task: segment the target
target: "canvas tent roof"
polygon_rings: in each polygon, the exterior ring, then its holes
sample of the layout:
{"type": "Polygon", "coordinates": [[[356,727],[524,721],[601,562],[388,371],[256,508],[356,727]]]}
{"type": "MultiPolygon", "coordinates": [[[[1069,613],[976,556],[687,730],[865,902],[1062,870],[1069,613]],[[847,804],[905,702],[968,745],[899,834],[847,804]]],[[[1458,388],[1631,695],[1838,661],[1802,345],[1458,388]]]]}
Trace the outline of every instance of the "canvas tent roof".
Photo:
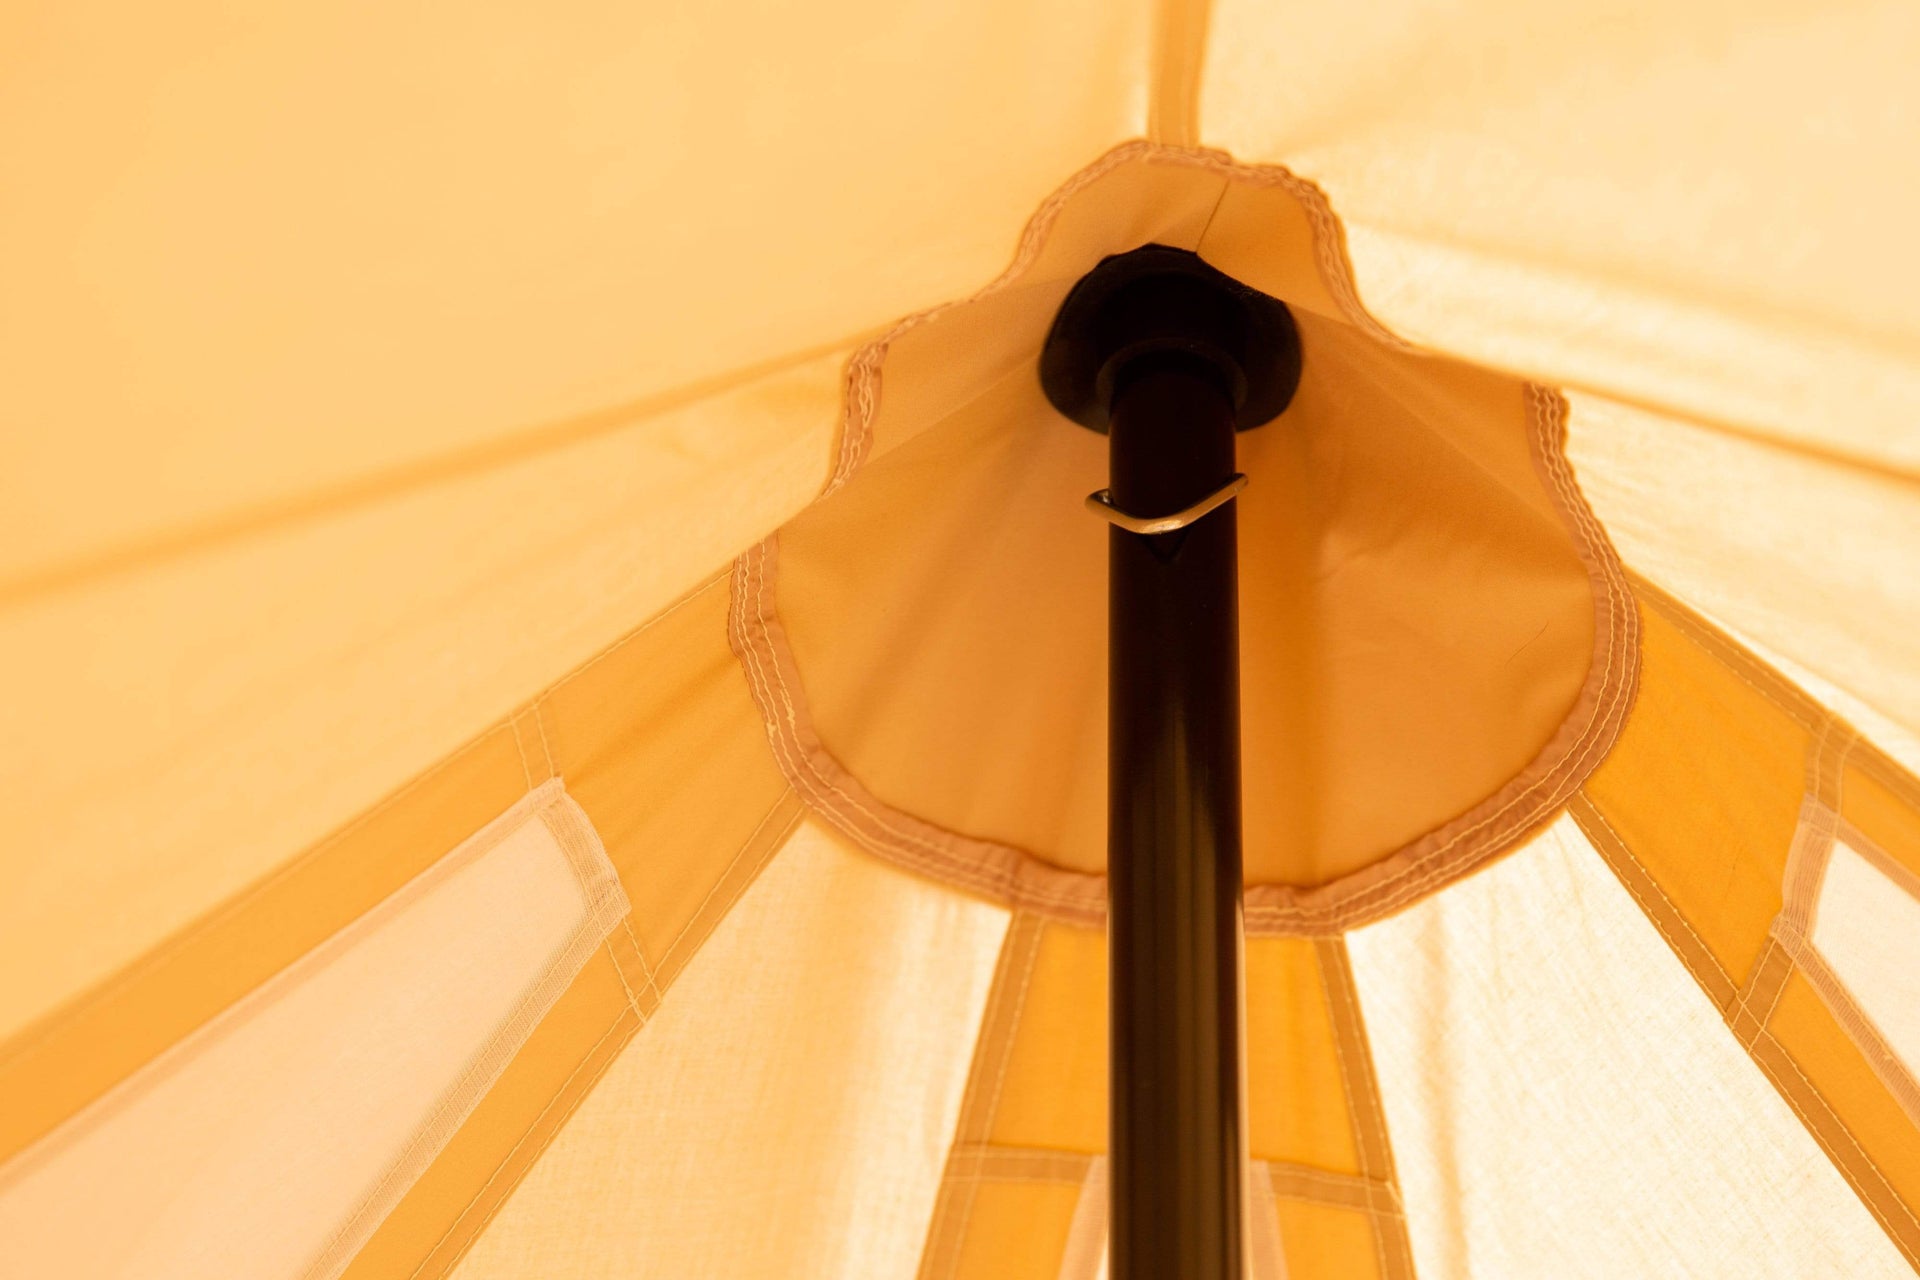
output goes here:
{"type": "Polygon", "coordinates": [[[1090,1275],[1100,1260],[1103,1118],[1098,529],[1077,507],[1101,474],[1097,441],[1045,416],[1030,361],[1063,290],[1107,251],[1177,242],[1295,306],[1310,357],[1296,426],[1245,443],[1249,820],[1248,1055],[1259,1265],[1291,1275],[1903,1274],[1920,1260],[1920,572],[1920,255],[1911,250],[1920,21],[1903,5],[1047,4],[392,7],[40,4],[10,11],[0,41],[0,486],[0,774],[14,803],[0,868],[0,1274],[503,1277],[530,1274],[1090,1275]]]}

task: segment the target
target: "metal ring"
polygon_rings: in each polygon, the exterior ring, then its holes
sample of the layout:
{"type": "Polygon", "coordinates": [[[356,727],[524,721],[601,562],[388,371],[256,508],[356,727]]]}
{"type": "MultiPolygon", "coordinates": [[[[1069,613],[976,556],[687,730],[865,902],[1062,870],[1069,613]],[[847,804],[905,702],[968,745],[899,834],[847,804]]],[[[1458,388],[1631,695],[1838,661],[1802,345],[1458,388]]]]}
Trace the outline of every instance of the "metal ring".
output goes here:
{"type": "Polygon", "coordinates": [[[1232,499],[1248,485],[1248,476],[1237,472],[1222,487],[1188,507],[1168,515],[1150,518],[1136,516],[1121,510],[1113,504],[1110,489],[1103,489],[1089,495],[1085,501],[1088,509],[1118,527],[1132,533],[1150,535],[1172,532],[1191,525],[1232,499]]]}

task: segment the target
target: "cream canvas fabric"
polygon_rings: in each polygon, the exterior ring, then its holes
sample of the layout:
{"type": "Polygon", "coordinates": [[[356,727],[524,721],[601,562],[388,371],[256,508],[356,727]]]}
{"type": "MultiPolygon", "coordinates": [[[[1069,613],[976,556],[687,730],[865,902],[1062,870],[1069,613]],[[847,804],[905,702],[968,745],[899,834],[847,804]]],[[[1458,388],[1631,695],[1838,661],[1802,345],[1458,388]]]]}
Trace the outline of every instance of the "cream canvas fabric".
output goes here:
{"type": "Polygon", "coordinates": [[[0,20],[0,781],[0,1276],[234,1274],[397,1280],[554,1274],[1006,1278],[1098,1275],[1105,1243],[1104,531],[1080,506],[1105,480],[1102,442],[1046,407],[1033,365],[1059,300],[1101,257],[1154,241],[1187,249],[1292,308],[1306,353],[1298,403],[1240,444],[1250,1249],[1260,1277],[1895,1275],[1920,1269],[1920,780],[1920,170],[1920,19],[1908,4],[1156,0],[782,5],[172,6],[29,2],[0,20]]]}

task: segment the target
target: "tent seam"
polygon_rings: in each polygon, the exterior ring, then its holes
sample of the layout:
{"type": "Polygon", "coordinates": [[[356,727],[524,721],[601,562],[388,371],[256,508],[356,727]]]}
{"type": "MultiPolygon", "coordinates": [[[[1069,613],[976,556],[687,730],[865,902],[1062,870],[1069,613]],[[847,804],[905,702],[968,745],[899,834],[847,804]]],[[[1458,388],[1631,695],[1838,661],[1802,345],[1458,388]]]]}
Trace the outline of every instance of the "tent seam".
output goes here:
{"type": "Polygon", "coordinates": [[[338,1276],[465,1124],[564,994],[630,909],[624,889],[591,822],[557,778],[542,786],[552,790],[549,802],[537,808],[527,822],[540,821],[560,851],[583,894],[582,919],[506,1017],[500,1021],[476,1055],[349,1216],[341,1223],[305,1274],[308,1280],[338,1276]]]}
{"type": "MultiPolygon", "coordinates": [[[[592,1062],[595,1055],[633,1014],[624,1008],[595,1043],[580,1060],[484,1183],[408,1276],[408,1280],[419,1280],[434,1258],[461,1227],[462,1223],[488,1192],[580,1074],[592,1062]]],[[[469,1234],[454,1257],[448,1259],[436,1274],[444,1274],[471,1246],[509,1197],[501,1196],[469,1234]]],[[[556,1126],[540,1143],[535,1157],[546,1148],[562,1126],[556,1126]]],[[[639,1031],[637,1017],[631,1030],[639,1031]]]]}

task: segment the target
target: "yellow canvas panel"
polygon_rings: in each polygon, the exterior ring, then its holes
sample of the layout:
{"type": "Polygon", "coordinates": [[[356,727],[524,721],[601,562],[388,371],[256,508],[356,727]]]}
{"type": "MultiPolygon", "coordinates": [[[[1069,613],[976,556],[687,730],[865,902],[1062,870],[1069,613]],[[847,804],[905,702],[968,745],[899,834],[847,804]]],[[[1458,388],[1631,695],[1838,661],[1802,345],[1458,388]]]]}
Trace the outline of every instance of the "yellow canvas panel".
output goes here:
{"type": "MultiPolygon", "coordinates": [[[[1914,548],[1920,545],[1920,464],[1902,473],[1798,452],[1699,423],[1678,421],[1600,396],[1571,393],[1568,453],[1587,496],[1625,562],[1697,611],[1861,700],[1909,733],[1920,732],[1920,574],[1913,570],[1914,548]]],[[[1891,420],[1875,434],[1894,436],[1891,420]]],[[[1920,412],[1896,420],[1920,423],[1920,412]]]]}
{"type": "Polygon", "coordinates": [[[1782,873],[1798,819],[1810,734],[1787,711],[1643,598],[1643,664],[1638,698],[1612,755],[1586,782],[1584,792],[1738,987],[1758,959],[1782,900],[1782,873]]]}
{"type": "Polygon", "coordinates": [[[991,1117],[990,1141],[1010,1146],[1047,1148],[1096,1154],[1107,1150],[1107,939],[1104,932],[1060,924],[1043,925],[1005,1063],[998,1103],[991,1117]]]}
{"type": "Polygon", "coordinates": [[[1149,241],[1190,251],[1292,307],[1306,359],[1289,417],[1238,444],[1245,828],[1250,1280],[1710,1279],[1883,1280],[1920,1275],[1920,951],[1920,493],[1920,166],[1920,7],[1907,0],[1374,0],[1365,7],[1244,0],[736,0],[476,6],[12,0],[0,27],[0,943],[0,1273],[379,1280],[959,1280],[1096,1280],[1108,1125],[1106,529],[1081,503],[1110,477],[1107,438],[1061,424],[1033,372],[1061,299],[1098,259],[1149,241]],[[574,871],[592,845],[591,933],[569,934],[551,852],[412,915],[383,909],[505,809],[567,795],[545,832],[574,871]]]}
{"type": "Polygon", "coordinates": [[[635,425],[621,418],[522,452],[461,465],[419,484],[376,485],[341,502],[279,513],[75,580],[0,592],[0,703],[21,731],[0,735],[0,772],[11,795],[35,797],[12,812],[16,829],[0,853],[0,1036],[98,983],[366,811],[707,578],[820,490],[831,458],[842,360],[830,356],[635,425]]]}
{"type": "Polygon", "coordinates": [[[943,1274],[923,1275],[922,1280],[1058,1280],[1060,1265],[1080,1193],[1079,1183],[994,1182],[978,1185],[953,1267],[943,1274]]]}
{"type": "Polygon", "coordinates": [[[511,726],[502,724],[361,818],[194,924],[61,1011],[14,1035],[0,1055],[0,1160],[21,1149],[383,900],[510,806],[528,787],[528,773],[511,726]]]}
{"type": "Polygon", "coordinates": [[[1570,385],[1603,388],[1671,414],[1906,467],[1920,463],[1920,341],[1910,302],[1920,288],[1920,257],[1906,250],[1920,195],[1911,167],[1885,161],[1909,148],[1915,111],[1906,79],[1917,32],[1908,4],[1636,0],[1540,5],[1521,0],[1375,0],[1361,13],[1338,5],[1277,7],[1263,0],[1218,0],[1212,4],[1199,110],[1205,140],[1245,158],[1286,162],[1325,186],[1346,220],[1357,274],[1370,304],[1400,332],[1458,354],[1570,385]]]}
{"type": "MultiPolygon", "coordinates": [[[[634,406],[834,343],[966,289],[1001,268],[1027,214],[1065,172],[1142,128],[1149,7],[1139,2],[997,0],[920,13],[880,0],[797,6],[766,0],[708,6],[494,6],[452,13],[292,3],[239,18],[216,0],[188,0],[161,13],[110,0],[9,5],[0,76],[8,88],[0,157],[12,196],[0,212],[0,420],[34,427],[5,434],[0,572],[123,546],[157,532],[535,435],[569,416],[634,406]]],[[[651,468],[673,450],[656,447],[636,457],[651,468]]]]}
{"type": "Polygon", "coordinates": [[[1366,1211],[1278,1196],[1275,1202],[1288,1280],[1383,1280],[1383,1264],[1372,1219],[1366,1211]]]}
{"type": "Polygon", "coordinates": [[[1245,952],[1247,1103],[1251,1155],[1254,1159],[1292,1162],[1344,1173],[1361,1172],[1335,1031],[1314,940],[1301,938],[1258,938],[1249,940],[1245,952]]]}

